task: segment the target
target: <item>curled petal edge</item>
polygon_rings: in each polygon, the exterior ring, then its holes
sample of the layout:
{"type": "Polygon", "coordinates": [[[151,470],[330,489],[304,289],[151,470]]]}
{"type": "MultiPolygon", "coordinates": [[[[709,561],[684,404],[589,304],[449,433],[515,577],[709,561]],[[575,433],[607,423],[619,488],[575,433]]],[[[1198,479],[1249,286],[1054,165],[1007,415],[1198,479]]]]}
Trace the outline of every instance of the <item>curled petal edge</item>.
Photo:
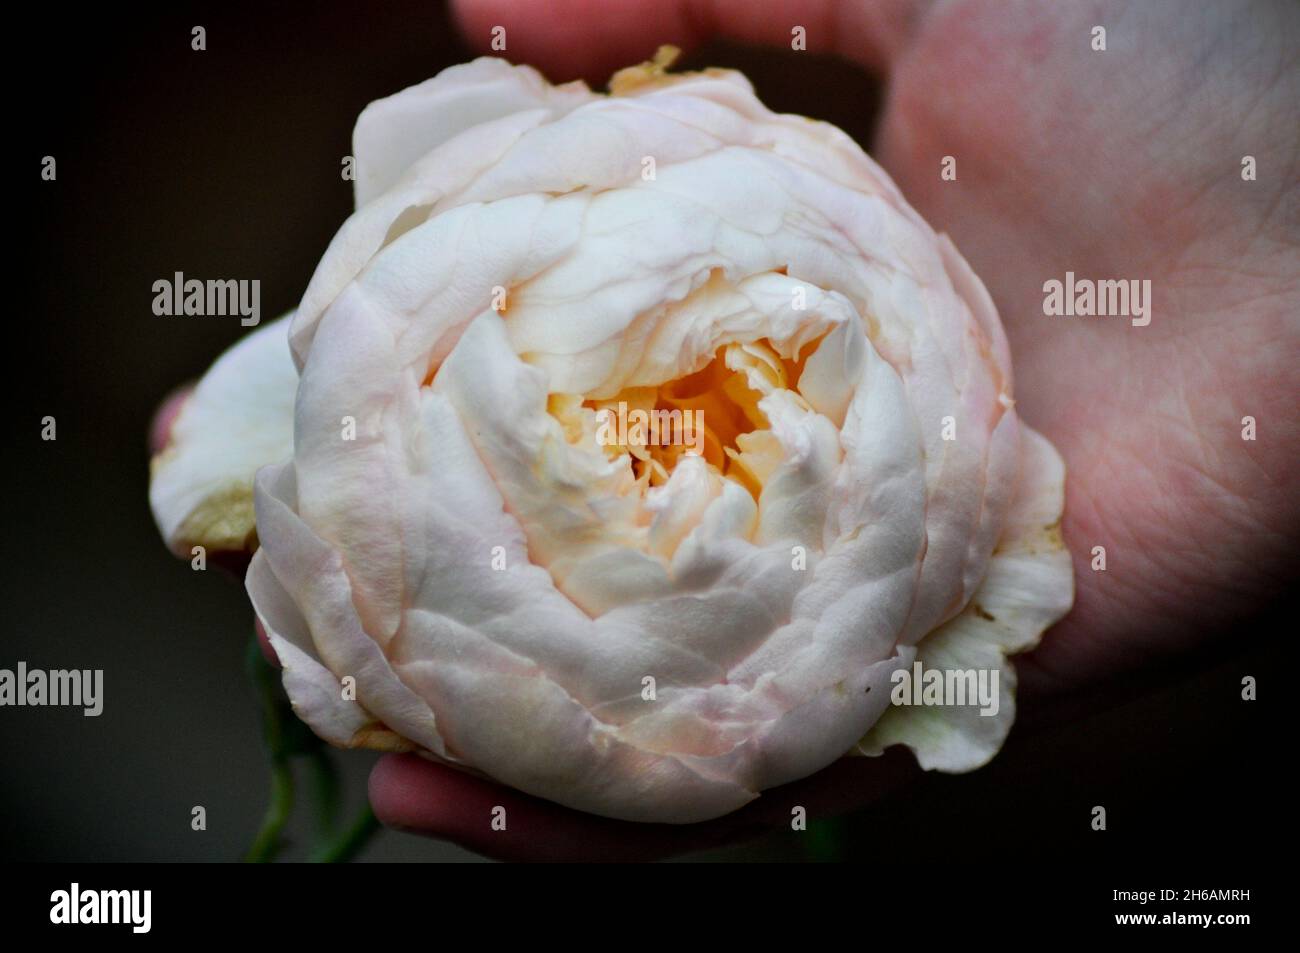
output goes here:
{"type": "Polygon", "coordinates": [[[254,475],[262,466],[290,459],[293,453],[293,419],[298,377],[288,346],[289,316],[285,316],[246,336],[226,351],[203,376],[180,409],[163,448],[150,460],[150,506],[158,527],[170,550],[178,555],[189,556],[194,546],[203,546],[208,552],[252,552],[257,546],[253,500],[254,475]]]}
{"type": "Polygon", "coordinates": [[[1065,467],[1058,453],[1046,439],[1022,423],[1020,471],[1016,494],[984,579],[971,601],[958,615],[921,640],[916,660],[924,670],[984,670],[998,673],[998,703],[996,713],[982,714],[979,705],[892,706],[848,754],[876,756],[894,744],[910,747],[922,769],[954,773],[968,772],[984,765],[998,753],[1015,720],[1016,671],[1009,655],[1035,648],[1046,629],[1065,615],[1072,605],[1074,589],[1073,566],[1059,527],[1064,506],[1065,467]]]}

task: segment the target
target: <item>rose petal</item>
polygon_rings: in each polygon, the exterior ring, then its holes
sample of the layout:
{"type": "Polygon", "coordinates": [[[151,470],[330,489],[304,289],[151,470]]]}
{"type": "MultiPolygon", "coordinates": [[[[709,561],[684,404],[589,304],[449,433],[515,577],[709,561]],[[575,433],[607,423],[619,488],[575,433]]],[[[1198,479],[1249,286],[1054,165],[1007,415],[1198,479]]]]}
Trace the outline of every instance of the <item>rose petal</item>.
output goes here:
{"type": "Polygon", "coordinates": [[[996,670],[999,675],[999,705],[995,715],[982,715],[978,705],[896,706],[888,710],[852,753],[877,755],[892,744],[905,744],[914,751],[922,768],[958,772],[979,768],[997,753],[1014,721],[1016,674],[1008,655],[1037,646],[1043,632],[1069,610],[1073,597],[1073,572],[1069,552],[1060,536],[1059,523],[1064,501],[1064,466],[1054,447],[1036,432],[1022,425],[1021,462],[1016,499],[1010,508],[1003,534],[989,563],[988,574],[965,610],[919,643],[917,658],[926,670],[996,670]]]}
{"type": "Polygon", "coordinates": [[[253,502],[253,479],[259,467],[289,459],[293,451],[293,408],[298,379],[287,345],[288,316],[265,325],[240,340],[216,361],[183,404],[170,430],[166,444],[151,460],[150,503],[158,528],[172,551],[188,557],[194,545],[213,551],[252,551],[256,545],[253,502]]]}

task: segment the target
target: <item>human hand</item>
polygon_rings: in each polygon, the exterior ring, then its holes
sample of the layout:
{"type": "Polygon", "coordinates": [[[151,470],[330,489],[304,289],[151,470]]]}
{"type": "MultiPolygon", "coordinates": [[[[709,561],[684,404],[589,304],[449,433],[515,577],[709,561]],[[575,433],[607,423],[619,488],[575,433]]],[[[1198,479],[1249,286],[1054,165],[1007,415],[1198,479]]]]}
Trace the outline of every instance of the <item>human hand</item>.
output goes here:
{"type": "MultiPolygon", "coordinates": [[[[838,52],[886,75],[890,89],[874,152],[923,216],[951,235],[990,289],[1006,325],[1017,372],[1018,410],[1060,449],[1070,469],[1064,531],[1079,572],[1076,607],[1033,654],[1017,660],[1025,695],[1065,691],[1152,658],[1181,651],[1242,613],[1281,584],[1297,508],[1285,497],[1298,447],[1288,399],[1295,391],[1286,317],[1295,313],[1295,207],[1286,187],[1295,179],[1296,136],[1287,119],[1298,81],[1284,61],[1297,21],[1285,8],[1257,10],[1249,23],[1222,11],[1199,12],[1217,23],[1189,23],[1186,11],[1116,3],[1096,13],[1023,3],[806,4],[797,11],[812,48],[838,52]],[[1047,317],[1043,312],[1043,283],[1070,271],[1082,277],[1152,280],[1153,321],[1140,329],[1124,318],[1047,317]],[[1107,26],[1110,51],[1093,52],[1088,43],[1094,23],[1107,26]],[[1244,182],[1239,173],[1243,154],[1256,156],[1261,178],[1244,182]],[[1261,422],[1258,442],[1241,440],[1242,416],[1261,422]],[[956,158],[957,180],[940,179],[942,157],[956,158]],[[1097,545],[1107,551],[1107,572],[1089,569],[1097,545]]],[[[815,817],[862,806],[915,773],[908,757],[892,757],[845,761],[717,822],[683,828],[634,825],[582,815],[409,755],[384,758],[371,776],[371,797],[378,815],[392,825],[451,839],[493,856],[544,859],[646,859],[714,845],[788,820],[790,803],[804,804],[815,817]],[[510,831],[492,832],[484,820],[495,805],[508,807],[510,831]]],[[[646,56],[665,39],[688,47],[715,33],[753,42],[789,43],[790,19],[777,3],[624,4],[583,13],[591,4],[482,1],[457,5],[466,34],[485,45],[494,24],[507,26],[511,59],[538,64],[558,80],[577,73],[598,76],[646,56]],[[667,17],[666,33],[646,29],[667,17]]]]}
{"type": "MultiPolygon", "coordinates": [[[[1281,583],[1298,512],[1287,492],[1299,454],[1293,417],[1295,349],[1286,319],[1296,313],[1295,125],[1288,120],[1300,83],[1286,59],[1295,46],[1300,20],[1284,6],[1196,11],[1116,2],[1102,9],[978,0],[954,3],[802,4],[797,12],[813,50],[820,44],[884,74],[890,87],[875,154],[930,223],[949,232],[994,296],[1011,340],[1020,412],[1062,451],[1069,473],[1063,531],[1079,571],[1075,608],[1018,667],[1026,695],[1067,690],[1160,655],[1180,651],[1247,610],[1281,583]],[[1123,318],[1045,317],[1042,284],[1070,270],[1082,277],[1151,279],[1154,319],[1142,328],[1123,318]],[[1242,416],[1252,415],[1268,433],[1255,443],[1240,439],[1242,416]],[[1110,51],[1094,53],[1088,42],[1095,23],[1109,31],[1110,51]],[[1268,171],[1252,183],[1239,176],[1244,153],[1268,171]],[[957,180],[940,179],[941,160],[956,157],[957,180]],[[1107,549],[1107,571],[1089,569],[1097,545],[1107,549]]],[[[391,825],[453,840],[493,856],[534,859],[655,857],[712,846],[788,820],[788,804],[813,802],[819,816],[865,805],[911,776],[909,759],[845,760],[726,819],[679,829],[633,825],[586,816],[410,756],[389,756],[371,774],[371,799],[379,816],[391,825]],[[495,804],[507,805],[512,831],[492,833],[483,820],[495,804]]],[[[716,33],[751,43],[789,44],[791,24],[781,2],[624,3],[595,10],[579,0],[540,5],[514,0],[459,0],[456,13],[470,41],[484,46],[494,24],[506,25],[513,59],[538,64],[558,81],[579,74],[598,78],[670,41],[688,48],[716,33]],[[665,21],[666,36],[646,26],[665,21]]]]}

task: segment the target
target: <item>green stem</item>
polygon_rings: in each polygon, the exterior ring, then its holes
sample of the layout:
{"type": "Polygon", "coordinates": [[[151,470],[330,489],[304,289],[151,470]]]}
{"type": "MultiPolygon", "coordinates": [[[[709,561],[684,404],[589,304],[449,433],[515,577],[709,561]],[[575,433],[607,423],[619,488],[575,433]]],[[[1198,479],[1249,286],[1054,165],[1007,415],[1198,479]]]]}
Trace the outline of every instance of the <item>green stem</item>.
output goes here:
{"type": "Polygon", "coordinates": [[[337,767],[326,745],[295,718],[280,689],[278,674],[265,659],[255,636],[246,651],[246,667],[261,704],[263,737],[270,767],[270,801],[260,829],[245,856],[245,861],[262,863],[274,860],[284,845],[282,834],[294,806],[293,757],[298,756],[308,759],[313,799],[316,809],[316,845],[308,858],[314,862],[343,862],[355,857],[380,827],[368,804],[342,832],[336,831],[341,786],[337,767]]]}
{"type": "Polygon", "coordinates": [[[286,759],[272,763],[271,776],[271,800],[258,833],[244,858],[247,863],[266,863],[274,860],[282,846],[281,833],[292,809],[294,797],[292,773],[286,759]]]}
{"type": "Polygon", "coordinates": [[[294,800],[294,784],[285,741],[283,718],[276,692],[277,684],[275,673],[262,655],[255,634],[249,643],[245,659],[246,667],[261,703],[263,737],[270,765],[270,801],[262,824],[245,857],[246,862],[263,863],[273,861],[282,846],[281,834],[291,812],[294,800]]]}
{"type": "Polygon", "coordinates": [[[345,862],[354,858],[381,827],[368,803],[355,817],[349,826],[338,837],[316,849],[309,858],[312,862],[325,863],[336,863],[345,862]]]}
{"type": "Polygon", "coordinates": [[[314,749],[308,753],[312,781],[313,799],[316,809],[316,843],[321,844],[326,842],[333,836],[337,820],[340,797],[340,780],[336,765],[327,748],[319,742],[314,749]]]}

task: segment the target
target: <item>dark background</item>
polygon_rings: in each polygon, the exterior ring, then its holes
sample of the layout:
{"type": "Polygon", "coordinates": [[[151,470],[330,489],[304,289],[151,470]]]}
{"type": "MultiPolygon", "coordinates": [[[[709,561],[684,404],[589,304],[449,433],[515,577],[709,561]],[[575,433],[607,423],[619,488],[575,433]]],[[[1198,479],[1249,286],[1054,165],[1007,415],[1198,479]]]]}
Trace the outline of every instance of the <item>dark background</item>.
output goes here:
{"type": "MultiPolygon", "coordinates": [[[[3,604],[7,610],[0,667],[105,669],[105,711],[98,719],[60,708],[0,708],[0,858],[28,860],[227,860],[237,858],[257,829],[268,792],[256,704],[242,665],[252,617],[240,585],[214,571],[198,574],[166,553],[148,513],[146,427],[159,400],[175,385],[197,376],[242,332],[237,318],[165,318],[151,313],[152,283],[177,271],[203,278],[260,278],[263,322],[295,306],[326,243],[352,209],[351,184],[339,177],[355,117],[366,104],[471,57],[439,3],[313,3],[294,16],[271,5],[224,4],[135,16],[27,5],[10,12],[9,53],[29,64],[8,91],[17,133],[5,155],[21,212],[10,228],[8,287],[17,289],[5,339],[7,414],[3,604]],[[207,27],[207,52],[192,52],[190,28],[207,27]],[[40,181],[40,159],[56,157],[58,181],[40,181]],[[189,829],[193,805],[207,808],[207,832],[189,829]],[[58,441],[40,440],[40,419],[57,418],[58,441]]],[[[1259,850],[1276,841],[1283,765],[1295,749],[1281,735],[1281,640],[1295,631],[1275,605],[1261,611],[1179,666],[1139,674],[1096,695],[1025,713],[1000,758],[974,775],[929,777],[875,808],[802,834],[780,833],[696,858],[917,860],[1128,865],[1160,858],[1227,873],[1251,868],[1259,850]],[[1241,702],[1240,680],[1260,677],[1262,701],[1241,702]],[[1110,830],[1090,831],[1090,809],[1106,805],[1110,830]]],[[[680,64],[741,67],[770,107],[828,119],[868,143],[880,90],[858,69],[823,58],[713,44],[680,64]]],[[[474,859],[460,848],[387,831],[363,855],[372,860],[474,859]]],[[[353,802],[359,802],[371,756],[344,754],[353,802]]],[[[660,40],[647,23],[647,55],[660,40]]]]}

